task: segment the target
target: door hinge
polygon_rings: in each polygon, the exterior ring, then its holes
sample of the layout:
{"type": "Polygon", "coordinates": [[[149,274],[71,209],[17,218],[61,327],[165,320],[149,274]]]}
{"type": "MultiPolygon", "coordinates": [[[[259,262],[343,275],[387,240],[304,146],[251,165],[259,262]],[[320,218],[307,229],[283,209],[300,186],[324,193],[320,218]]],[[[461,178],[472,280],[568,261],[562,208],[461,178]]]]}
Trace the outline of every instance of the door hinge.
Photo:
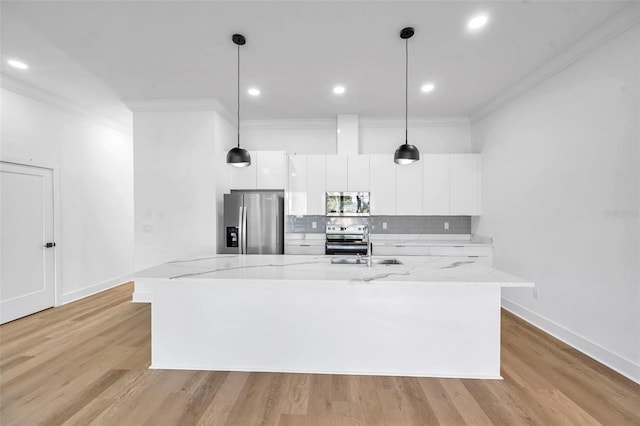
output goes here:
{"type": "Polygon", "coordinates": [[[54,242],[50,242],[46,243],[44,247],[47,248],[51,248],[56,246],[56,243],[54,242]]]}

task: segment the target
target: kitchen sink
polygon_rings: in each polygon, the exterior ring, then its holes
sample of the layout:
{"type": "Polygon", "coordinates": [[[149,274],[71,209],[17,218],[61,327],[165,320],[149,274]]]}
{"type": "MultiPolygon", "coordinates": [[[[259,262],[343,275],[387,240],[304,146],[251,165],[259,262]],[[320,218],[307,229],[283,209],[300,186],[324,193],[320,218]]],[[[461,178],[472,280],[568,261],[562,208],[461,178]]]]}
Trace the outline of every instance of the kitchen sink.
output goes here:
{"type": "MultiPolygon", "coordinates": [[[[350,264],[357,265],[362,264],[366,265],[368,260],[364,258],[350,257],[345,258],[332,258],[331,261],[332,264],[350,264]]],[[[372,264],[381,265],[402,265],[402,262],[395,258],[372,258],[371,261],[372,264]]]]}

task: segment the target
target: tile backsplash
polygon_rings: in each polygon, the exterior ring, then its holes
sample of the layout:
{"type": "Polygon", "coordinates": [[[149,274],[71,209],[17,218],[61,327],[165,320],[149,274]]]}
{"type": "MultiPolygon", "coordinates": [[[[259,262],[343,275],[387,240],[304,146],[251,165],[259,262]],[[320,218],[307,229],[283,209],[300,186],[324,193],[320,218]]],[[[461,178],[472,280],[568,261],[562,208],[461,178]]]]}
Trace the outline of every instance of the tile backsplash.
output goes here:
{"type": "Polygon", "coordinates": [[[351,217],[301,216],[290,216],[286,217],[285,229],[287,233],[324,233],[326,224],[336,224],[351,225],[365,223],[369,224],[373,233],[380,234],[471,234],[471,216],[385,216],[351,217]],[[445,223],[448,223],[448,229],[445,229],[445,223]],[[383,227],[386,222],[386,229],[383,227]]]}

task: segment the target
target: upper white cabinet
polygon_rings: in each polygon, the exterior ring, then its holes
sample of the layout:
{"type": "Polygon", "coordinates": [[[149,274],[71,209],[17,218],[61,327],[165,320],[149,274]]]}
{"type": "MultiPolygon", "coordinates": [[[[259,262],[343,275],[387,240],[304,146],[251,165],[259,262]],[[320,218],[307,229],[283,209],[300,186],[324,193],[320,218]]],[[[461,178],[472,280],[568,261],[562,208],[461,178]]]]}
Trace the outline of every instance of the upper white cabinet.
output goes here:
{"type": "Polygon", "coordinates": [[[227,165],[229,172],[230,189],[257,189],[257,168],[255,164],[257,157],[255,152],[251,152],[252,162],[250,166],[241,168],[229,165],[227,165]]]}
{"type": "MultiPolygon", "coordinates": [[[[325,192],[330,191],[370,191],[371,215],[479,215],[481,203],[480,186],[481,158],[479,154],[423,154],[420,161],[409,165],[395,165],[392,154],[368,155],[291,155],[288,161],[288,215],[325,215],[325,192]]],[[[249,168],[232,170],[232,189],[277,189],[285,186],[274,187],[273,176],[261,169],[268,157],[274,165],[279,157],[263,156],[261,151],[257,156],[257,166],[251,176],[249,168]],[[249,171],[245,176],[236,172],[249,171]]]]}
{"type": "Polygon", "coordinates": [[[326,162],[326,157],[323,155],[309,155],[307,158],[307,215],[326,215],[325,198],[326,188],[325,184],[326,162]]]}
{"type": "Polygon", "coordinates": [[[348,179],[347,180],[347,191],[370,191],[370,155],[348,155],[347,168],[348,179]]]}
{"type": "Polygon", "coordinates": [[[396,165],[396,215],[422,215],[422,186],[423,168],[421,160],[411,164],[405,165],[396,165]]]}
{"type": "Polygon", "coordinates": [[[287,200],[288,214],[293,215],[303,215],[307,214],[307,176],[308,169],[307,160],[307,156],[294,155],[288,157],[288,195],[287,200]]]}
{"type": "Polygon", "coordinates": [[[393,154],[383,154],[381,155],[369,155],[370,171],[369,170],[370,188],[370,210],[372,215],[396,215],[396,165],[393,159],[393,154]]]}
{"type": "Polygon", "coordinates": [[[428,154],[426,155],[421,155],[421,160],[423,171],[422,198],[422,215],[449,215],[450,207],[450,155],[446,154],[428,154]]]}
{"type": "Polygon", "coordinates": [[[481,186],[481,156],[478,154],[451,154],[450,159],[450,215],[480,215],[481,211],[480,184],[481,186]]]}
{"type": "Polygon", "coordinates": [[[251,151],[252,163],[249,167],[238,168],[229,165],[230,175],[230,189],[285,189],[287,180],[286,169],[287,162],[286,152],[282,151],[251,151]]]}
{"type": "Polygon", "coordinates": [[[326,191],[344,191],[348,190],[348,155],[326,155],[326,175],[325,177],[326,191]]]}

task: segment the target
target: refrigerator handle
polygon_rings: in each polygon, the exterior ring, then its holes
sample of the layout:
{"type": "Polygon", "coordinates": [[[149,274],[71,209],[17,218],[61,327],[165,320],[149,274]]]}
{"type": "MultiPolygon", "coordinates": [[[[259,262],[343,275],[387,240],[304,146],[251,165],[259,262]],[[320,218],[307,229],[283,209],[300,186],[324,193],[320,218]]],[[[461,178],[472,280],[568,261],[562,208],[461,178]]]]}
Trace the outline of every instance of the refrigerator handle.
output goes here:
{"type": "Polygon", "coordinates": [[[243,220],[243,207],[241,206],[239,207],[238,218],[238,239],[239,253],[243,255],[244,243],[243,220]]]}
{"type": "Polygon", "coordinates": [[[242,232],[243,236],[242,242],[243,240],[243,245],[242,252],[243,254],[247,254],[247,208],[243,206],[243,219],[242,224],[243,228],[242,232]]]}

